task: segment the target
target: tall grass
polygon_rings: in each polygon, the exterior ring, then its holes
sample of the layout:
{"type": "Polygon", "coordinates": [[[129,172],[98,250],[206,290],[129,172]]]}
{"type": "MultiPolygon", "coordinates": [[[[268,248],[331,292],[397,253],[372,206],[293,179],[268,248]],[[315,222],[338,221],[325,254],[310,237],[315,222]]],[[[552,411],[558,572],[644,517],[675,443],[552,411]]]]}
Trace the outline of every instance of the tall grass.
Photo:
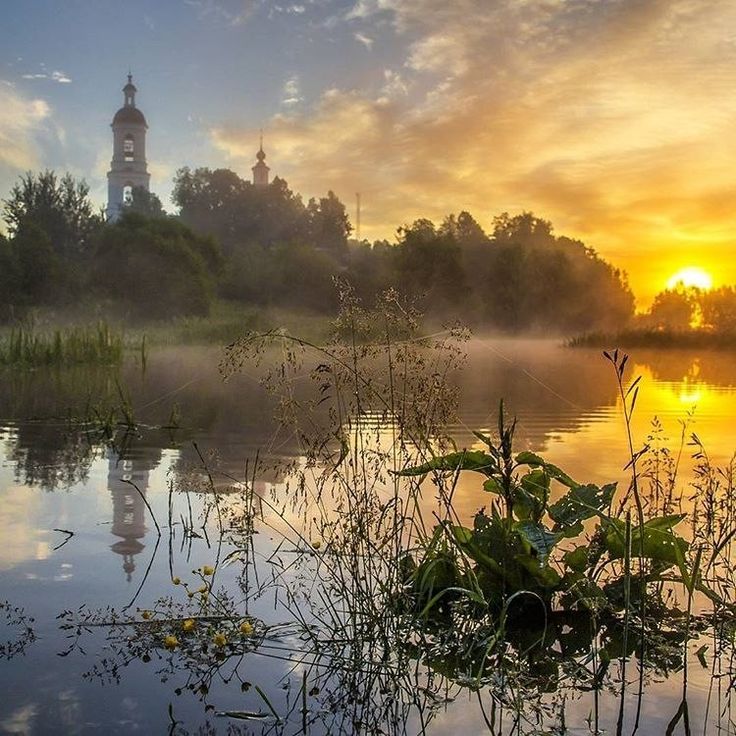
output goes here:
{"type": "Polygon", "coordinates": [[[24,327],[13,328],[6,336],[0,338],[0,365],[16,367],[31,367],[81,365],[119,365],[123,360],[124,344],[122,333],[112,332],[106,323],[101,322],[92,327],[79,327],[49,331],[40,331],[24,327]]]}

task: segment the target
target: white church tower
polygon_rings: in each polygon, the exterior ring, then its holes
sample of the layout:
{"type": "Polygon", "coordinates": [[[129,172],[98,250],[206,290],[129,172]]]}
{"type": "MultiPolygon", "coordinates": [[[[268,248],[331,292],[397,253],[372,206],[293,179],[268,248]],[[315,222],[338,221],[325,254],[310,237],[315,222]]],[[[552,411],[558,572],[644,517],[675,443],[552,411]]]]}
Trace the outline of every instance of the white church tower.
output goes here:
{"type": "Polygon", "coordinates": [[[142,187],[148,192],[150,177],[147,168],[145,153],[145,140],[147,125],[144,115],[135,105],[135,96],[137,89],[132,82],[132,76],[129,72],[127,85],[123,88],[124,98],[124,105],[116,112],[111,125],[113,132],[113,156],[108,177],[108,194],[107,219],[112,222],[120,217],[124,208],[132,199],[132,191],[134,187],[142,187]]]}

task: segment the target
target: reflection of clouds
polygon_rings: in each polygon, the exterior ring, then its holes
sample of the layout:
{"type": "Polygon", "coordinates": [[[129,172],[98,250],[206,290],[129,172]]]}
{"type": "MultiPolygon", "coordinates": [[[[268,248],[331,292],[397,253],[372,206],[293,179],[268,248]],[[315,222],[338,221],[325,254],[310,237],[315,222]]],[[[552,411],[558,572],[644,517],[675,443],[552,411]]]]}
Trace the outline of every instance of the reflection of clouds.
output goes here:
{"type": "Polygon", "coordinates": [[[6,733],[10,734],[27,735],[32,733],[33,729],[34,721],[38,713],[38,706],[34,703],[30,703],[20,707],[6,718],[0,722],[0,727],[6,733]]]}
{"type": "Polygon", "coordinates": [[[82,705],[78,694],[72,690],[63,690],[58,693],[59,713],[59,718],[64,727],[64,732],[68,734],[73,734],[82,732],[83,728],[82,709],[82,705]]]}
{"type": "Polygon", "coordinates": [[[0,507],[0,524],[3,540],[3,552],[0,556],[0,570],[8,570],[30,560],[46,560],[50,554],[50,546],[49,531],[39,527],[38,520],[42,510],[41,498],[35,490],[26,486],[8,486],[4,490],[0,507]]]}

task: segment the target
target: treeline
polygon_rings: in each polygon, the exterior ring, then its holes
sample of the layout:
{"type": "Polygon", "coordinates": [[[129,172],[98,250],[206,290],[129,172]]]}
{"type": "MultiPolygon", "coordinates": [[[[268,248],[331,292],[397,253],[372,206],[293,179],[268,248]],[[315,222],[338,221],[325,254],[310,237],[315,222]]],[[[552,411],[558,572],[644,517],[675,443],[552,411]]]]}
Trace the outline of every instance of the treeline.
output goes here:
{"type": "Polygon", "coordinates": [[[436,320],[460,319],[476,328],[486,327],[513,332],[530,329],[569,332],[620,327],[633,317],[634,300],[624,275],[579,241],[554,235],[551,224],[530,214],[496,216],[489,234],[466,212],[446,217],[439,225],[423,219],[397,229],[396,241],[356,242],[344,204],[333,194],[306,202],[278,177],[267,187],[255,187],[230,170],[182,169],[175,176],[173,197],[179,213],[167,216],[155,195],[136,189],[123,218],[110,224],[92,207],[87,186],[67,175],[59,179],[53,172],[23,175],[2,206],[9,237],[0,236],[0,314],[12,318],[31,306],[94,302],[133,319],[163,318],[181,314],[206,315],[216,296],[262,306],[289,306],[332,314],[336,305],[335,275],[346,278],[367,303],[388,287],[417,300],[423,311],[436,320]]]}
{"type": "Polygon", "coordinates": [[[692,330],[722,334],[736,334],[736,288],[732,286],[725,286],[715,289],[706,290],[680,285],[674,288],[665,290],[657,294],[648,312],[637,316],[636,325],[643,328],[664,331],[682,332],[692,330]]]}

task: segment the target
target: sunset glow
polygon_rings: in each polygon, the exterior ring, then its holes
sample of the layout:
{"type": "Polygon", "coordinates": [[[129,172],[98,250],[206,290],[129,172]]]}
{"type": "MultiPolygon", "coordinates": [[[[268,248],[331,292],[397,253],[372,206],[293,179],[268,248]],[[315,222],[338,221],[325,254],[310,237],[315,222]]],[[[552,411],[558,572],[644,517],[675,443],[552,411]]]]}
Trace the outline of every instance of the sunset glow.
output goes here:
{"type": "Polygon", "coordinates": [[[696,267],[686,267],[681,269],[671,276],[667,283],[667,287],[671,289],[675,288],[679,285],[689,288],[690,287],[707,290],[713,287],[713,280],[710,274],[702,268],[696,267]]]}

